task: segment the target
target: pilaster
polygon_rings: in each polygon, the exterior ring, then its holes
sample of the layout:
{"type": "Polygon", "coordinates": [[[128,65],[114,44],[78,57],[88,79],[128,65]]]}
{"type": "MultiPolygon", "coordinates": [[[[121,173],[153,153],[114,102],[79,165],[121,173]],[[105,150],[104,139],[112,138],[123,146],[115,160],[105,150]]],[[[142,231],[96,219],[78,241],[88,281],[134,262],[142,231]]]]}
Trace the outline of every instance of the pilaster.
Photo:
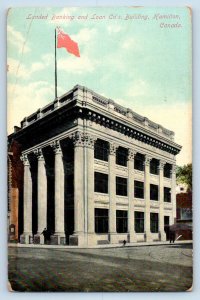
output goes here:
{"type": "Polygon", "coordinates": [[[94,143],[95,139],[92,135],[88,134],[85,134],[84,141],[84,158],[85,164],[84,162],[85,168],[85,185],[84,189],[86,193],[85,196],[85,201],[86,205],[85,212],[86,215],[85,218],[87,221],[87,225],[85,229],[85,232],[87,232],[87,245],[94,245],[94,238],[95,230],[94,226],[95,222],[94,211],[94,143]]]}
{"type": "Polygon", "coordinates": [[[159,232],[160,240],[162,241],[166,241],[166,234],[164,230],[164,192],[163,175],[163,171],[165,163],[165,162],[160,160],[159,167],[159,232]]]}
{"type": "Polygon", "coordinates": [[[108,191],[109,189],[109,239],[110,243],[116,243],[116,182],[115,165],[116,153],[117,145],[113,143],[110,143],[109,156],[109,180],[108,184],[109,188],[108,191]]]}
{"type": "Polygon", "coordinates": [[[152,158],[150,156],[146,155],[145,156],[145,170],[144,179],[145,177],[144,184],[144,190],[145,208],[145,238],[146,242],[150,242],[152,241],[152,237],[150,229],[150,162],[152,158]]]}
{"type": "Polygon", "coordinates": [[[136,152],[136,151],[132,149],[128,149],[128,241],[129,243],[136,242],[137,242],[137,237],[135,231],[135,227],[134,208],[134,159],[136,152]]]}

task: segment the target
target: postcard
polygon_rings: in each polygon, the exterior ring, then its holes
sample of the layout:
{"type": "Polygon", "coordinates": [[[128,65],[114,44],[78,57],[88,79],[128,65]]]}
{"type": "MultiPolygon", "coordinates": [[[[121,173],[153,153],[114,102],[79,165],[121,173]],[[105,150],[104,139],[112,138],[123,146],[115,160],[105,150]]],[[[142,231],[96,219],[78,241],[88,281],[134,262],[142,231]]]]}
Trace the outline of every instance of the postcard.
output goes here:
{"type": "Polygon", "coordinates": [[[187,291],[192,289],[193,276],[192,255],[192,66],[192,10],[187,7],[112,7],[22,8],[17,7],[7,10],[7,50],[8,158],[8,279],[10,291],[31,292],[156,292],[187,291]]]}

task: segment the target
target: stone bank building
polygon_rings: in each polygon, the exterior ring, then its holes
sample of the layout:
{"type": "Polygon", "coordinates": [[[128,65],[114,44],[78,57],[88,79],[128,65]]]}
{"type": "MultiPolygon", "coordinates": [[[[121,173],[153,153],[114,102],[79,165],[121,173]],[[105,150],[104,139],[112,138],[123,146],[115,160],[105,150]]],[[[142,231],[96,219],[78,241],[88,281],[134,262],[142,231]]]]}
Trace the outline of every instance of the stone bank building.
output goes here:
{"type": "Polygon", "coordinates": [[[76,245],[80,247],[88,247],[103,244],[117,244],[125,240],[130,243],[160,241],[166,240],[164,226],[174,223],[176,216],[176,185],[175,170],[176,156],[182,147],[174,142],[174,133],[138,114],[129,109],[125,108],[85,87],[76,85],[73,89],[46,106],[22,120],[21,127],[15,127],[15,132],[9,136],[9,142],[14,142],[18,144],[21,150],[21,160],[23,164],[23,191],[19,196],[19,238],[21,243],[44,243],[42,232],[46,227],[51,234],[51,244],[61,244],[76,245]]]}

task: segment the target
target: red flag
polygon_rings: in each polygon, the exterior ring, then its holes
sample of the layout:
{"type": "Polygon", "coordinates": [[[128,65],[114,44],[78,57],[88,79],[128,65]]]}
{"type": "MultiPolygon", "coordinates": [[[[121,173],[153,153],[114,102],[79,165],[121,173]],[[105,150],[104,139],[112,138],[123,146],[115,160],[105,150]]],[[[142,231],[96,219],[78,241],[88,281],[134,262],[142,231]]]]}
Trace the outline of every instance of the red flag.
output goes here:
{"type": "Polygon", "coordinates": [[[69,53],[73,54],[78,57],[80,57],[79,49],[78,44],[69,37],[70,36],[66,34],[59,29],[58,28],[57,43],[57,48],[61,48],[64,47],[69,53]]]}

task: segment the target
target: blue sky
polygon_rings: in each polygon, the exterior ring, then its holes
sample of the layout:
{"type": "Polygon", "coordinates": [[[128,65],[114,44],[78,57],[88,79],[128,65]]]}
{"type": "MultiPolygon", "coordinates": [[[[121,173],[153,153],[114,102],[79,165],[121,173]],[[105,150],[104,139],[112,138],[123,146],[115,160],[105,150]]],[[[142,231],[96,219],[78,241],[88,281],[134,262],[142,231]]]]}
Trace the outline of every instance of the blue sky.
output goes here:
{"type": "Polygon", "coordinates": [[[58,69],[58,95],[60,96],[77,84],[85,85],[95,91],[116,101],[120,104],[128,107],[175,132],[175,141],[183,146],[181,153],[177,156],[177,163],[181,165],[191,162],[191,45],[191,22],[189,9],[183,8],[99,8],[88,8],[52,8],[47,9],[41,8],[11,9],[8,14],[8,133],[12,132],[13,126],[18,125],[23,118],[50,102],[54,100],[54,29],[58,25],[79,44],[81,58],[71,55],[64,49],[57,49],[58,69]],[[155,14],[164,15],[178,15],[177,19],[154,19],[155,14]],[[74,20],[51,20],[53,15],[62,16],[75,16],[74,20]],[[161,23],[176,24],[181,24],[181,28],[161,28],[161,23]],[[29,15],[48,16],[47,20],[27,19],[29,15]],[[106,19],[91,19],[92,15],[105,16],[106,19]],[[131,20],[125,20],[127,14],[135,18],[131,20]],[[122,18],[114,20],[108,16],[117,16],[122,18]],[[78,20],[78,16],[86,16],[85,20],[78,20]]]}

